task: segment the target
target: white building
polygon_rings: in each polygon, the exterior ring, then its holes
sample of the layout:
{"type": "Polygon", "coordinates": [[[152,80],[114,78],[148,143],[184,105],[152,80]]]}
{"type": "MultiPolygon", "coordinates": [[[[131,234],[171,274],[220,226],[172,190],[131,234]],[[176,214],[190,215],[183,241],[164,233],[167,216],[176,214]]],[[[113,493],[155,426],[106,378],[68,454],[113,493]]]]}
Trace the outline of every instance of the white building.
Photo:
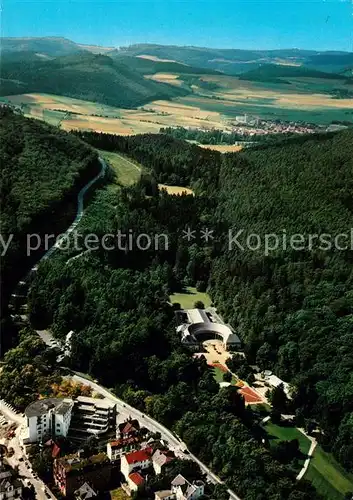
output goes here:
{"type": "Polygon", "coordinates": [[[152,462],[152,456],[153,450],[149,447],[144,449],[135,451],[122,456],[121,459],[121,471],[124,476],[127,480],[132,471],[139,471],[145,469],[150,466],[151,466],[152,462]]]}
{"type": "Polygon", "coordinates": [[[271,372],[270,370],[265,370],[263,373],[263,377],[264,381],[268,383],[271,387],[276,388],[280,386],[281,384],[283,387],[283,389],[288,398],[291,398],[290,389],[290,385],[286,382],[282,380],[271,372]]]}
{"type": "Polygon", "coordinates": [[[191,483],[180,474],[175,477],[171,484],[171,490],[175,495],[176,500],[195,500],[204,494],[204,488],[205,486],[202,480],[198,480],[191,483]]]}
{"type": "Polygon", "coordinates": [[[67,437],[70,430],[70,438],[78,440],[84,440],[93,435],[98,437],[110,431],[115,435],[116,423],[116,404],[106,399],[98,399],[80,396],[74,400],[67,398],[49,398],[36,401],[31,404],[26,408],[25,413],[27,420],[27,427],[24,432],[22,439],[24,444],[33,443],[38,442],[46,438],[60,436],[67,437]]]}
{"type": "Polygon", "coordinates": [[[230,325],[224,324],[218,315],[217,316],[213,310],[193,309],[186,310],[176,311],[177,321],[180,323],[176,330],[181,336],[181,341],[182,343],[191,347],[197,347],[205,338],[220,338],[222,341],[225,349],[241,349],[241,342],[237,334],[232,329],[230,325]]]}
{"type": "Polygon", "coordinates": [[[156,475],[160,474],[162,471],[163,467],[174,460],[175,460],[175,455],[173,451],[166,451],[157,449],[153,455],[152,458],[152,464],[156,475]]]}
{"type": "Polygon", "coordinates": [[[66,437],[68,433],[71,421],[72,411],[74,405],[72,399],[48,398],[36,401],[32,403],[26,408],[25,413],[27,420],[27,429],[23,439],[24,444],[39,442],[48,437],[62,436],[66,437]]]}

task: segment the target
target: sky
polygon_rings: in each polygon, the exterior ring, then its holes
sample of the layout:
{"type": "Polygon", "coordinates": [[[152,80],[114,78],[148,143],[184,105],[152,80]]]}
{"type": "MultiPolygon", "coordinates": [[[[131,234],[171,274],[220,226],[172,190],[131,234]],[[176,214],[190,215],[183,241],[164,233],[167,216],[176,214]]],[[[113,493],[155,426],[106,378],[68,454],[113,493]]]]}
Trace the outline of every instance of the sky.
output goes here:
{"type": "Polygon", "coordinates": [[[80,43],[119,47],[136,43],[151,43],[226,48],[261,49],[292,48],[324,50],[340,50],[353,51],[353,0],[150,0],[2,0],[1,35],[14,37],[33,36],[62,36],[80,43]]]}

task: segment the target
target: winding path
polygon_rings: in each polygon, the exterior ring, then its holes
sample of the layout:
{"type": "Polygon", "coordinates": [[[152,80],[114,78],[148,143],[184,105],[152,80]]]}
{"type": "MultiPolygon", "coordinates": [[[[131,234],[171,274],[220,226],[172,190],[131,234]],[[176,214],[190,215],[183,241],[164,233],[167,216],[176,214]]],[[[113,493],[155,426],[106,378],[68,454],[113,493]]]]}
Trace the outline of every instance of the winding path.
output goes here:
{"type": "Polygon", "coordinates": [[[303,430],[299,428],[296,428],[305,435],[311,442],[310,448],[307,457],[301,470],[299,473],[296,478],[298,481],[302,479],[306,472],[309,466],[311,459],[317,445],[317,443],[316,439],[310,436],[303,430]]]}
{"type": "Polygon", "coordinates": [[[75,218],[73,222],[58,241],[48,250],[46,252],[32,269],[31,271],[36,271],[38,267],[39,263],[48,258],[60,247],[60,243],[69,235],[74,231],[81,220],[84,212],[84,197],[85,195],[92,185],[96,183],[100,178],[104,177],[107,168],[107,164],[103,158],[99,157],[99,161],[101,165],[101,169],[99,173],[80,190],[77,197],[77,210],[75,218]]]}

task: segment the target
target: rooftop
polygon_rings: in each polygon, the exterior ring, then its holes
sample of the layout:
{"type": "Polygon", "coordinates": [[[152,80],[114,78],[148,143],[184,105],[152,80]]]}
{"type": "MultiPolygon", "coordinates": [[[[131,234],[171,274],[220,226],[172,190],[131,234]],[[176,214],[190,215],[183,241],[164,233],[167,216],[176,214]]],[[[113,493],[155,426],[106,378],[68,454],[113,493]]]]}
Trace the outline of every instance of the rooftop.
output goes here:
{"type": "Polygon", "coordinates": [[[65,469],[68,473],[72,470],[80,470],[88,466],[93,465],[101,464],[110,463],[108,457],[105,453],[101,453],[87,457],[81,457],[77,454],[68,455],[58,459],[58,461],[65,469]]]}
{"type": "Polygon", "coordinates": [[[30,404],[25,410],[25,414],[28,418],[47,414],[51,410],[55,413],[65,415],[73,406],[73,402],[71,399],[55,398],[47,398],[43,399],[40,399],[30,404]]]}
{"type": "Polygon", "coordinates": [[[116,405],[115,403],[106,398],[102,399],[83,396],[77,396],[76,401],[84,405],[84,404],[89,405],[93,405],[97,408],[108,409],[113,409],[116,405]]]}
{"type": "Polygon", "coordinates": [[[143,462],[151,459],[152,452],[153,452],[152,448],[148,447],[147,448],[140,450],[135,451],[125,455],[126,461],[130,464],[138,463],[139,462],[143,462]]]}
{"type": "Polygon", "coordinates": [[[162,490],[160,491],[156,491],[155,494],[156,497],[162,500],[162,499],[167,498],[173,494],[171,490],[162,490]]]}
{"type": "Polygon", "coordinates": [[[136,473],[132,473],[129,475],[129,479],[133,482],[138,486],[140,486],[144,483],[144,479],[139,473],[135,472],[136,473]]]}
{"type": "Polygon", "coordinates": [[[157,449],[159,450],[156,450],[152,457],[152,461],[156,463],[161,466],[174,460],[175,456],[174,452],[167,450],[168,451],[161,450],[157,449]]]}

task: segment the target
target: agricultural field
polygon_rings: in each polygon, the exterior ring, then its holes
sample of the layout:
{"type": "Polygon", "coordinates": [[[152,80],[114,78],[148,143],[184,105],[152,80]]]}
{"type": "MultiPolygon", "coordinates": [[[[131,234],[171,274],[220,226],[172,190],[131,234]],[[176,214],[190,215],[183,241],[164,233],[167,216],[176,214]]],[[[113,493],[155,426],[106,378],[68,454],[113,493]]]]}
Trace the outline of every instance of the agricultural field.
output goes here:
{"type": "MultiPolygon", "coordinates": [[[[333,120],[353,121],[353,98],[335,98],[332,93],[344,91],[349,95],[353,90],[353,84],[348,84],[341,80],[318,78],[293,78],[287,83],[273,83],[249,81],[226,75],[201,75],[194,76],[189,95],[168,100],[156,100],[135,109],[123,109],[83,100],[48,94],[33,93],[1,97],[0,101],[12,103],[20,107],[25,115],[46,121],[67,130],[93,130],[112,134],[129,135],[144,133],[158,133],[161,127],[176,126],[195,128],[203,130],[217,129],[231,131],[235,123],[235,116],[245,114],[269,120],[280,119],[286,121],[304,121],[321,125],[329,125],[333,120]]],[[[176,73],[157,73],[146,77],[169,85],[184,86],[186,76],[176,73]]],[[[235,150],[222,146],[219,150],[223,152],[235,150]]]]}
{"type": "Polygon", "coordinates": [[[168,73],[155,73],[157,74],[150,75],[146,75],[145,77],[158,82],[162,83],[166,83],[180,87],[184,85],[184,82],[180,79],[178,74],[168,73]]]}
{"type": "Polygon", "coordinates": [[[190,195],[194,195],[194,193],[190,188],[178,186],[170,186],[163,184],[158,184],[159,189],[164,189],[171,195],[180,195],[185,194],[190,195]]]}
{"type": "Polygon", "coordinates": [[[238,152],[242,150],[244,146],[238,145],[222,145],[204,144],[198,144],[198,146],[207,149],[211,149],[223,153],[238,152]]]}
{"type": "Polygon", "coordinates": [[[317,446],[306,473],[304,479],[310,480],[319,493],[327,500],[343,500],[346,493],[349,492],[353,492],[353,475],[346,472],[338,463],[330,453],[326,453],[320,446],[317,446]]]}
{"type": "Polygon", "coordinates": [[[179,303],[183,309],[188,309],[193,308],[196,301],[202,301],[206,308],[210,306],[212,301],[210,297],[207,293],[203,292],[199,292],[193,287],[187,287],[183,293],[173,293],[170,297],[170,302],[175,303],[179,303]]]}

